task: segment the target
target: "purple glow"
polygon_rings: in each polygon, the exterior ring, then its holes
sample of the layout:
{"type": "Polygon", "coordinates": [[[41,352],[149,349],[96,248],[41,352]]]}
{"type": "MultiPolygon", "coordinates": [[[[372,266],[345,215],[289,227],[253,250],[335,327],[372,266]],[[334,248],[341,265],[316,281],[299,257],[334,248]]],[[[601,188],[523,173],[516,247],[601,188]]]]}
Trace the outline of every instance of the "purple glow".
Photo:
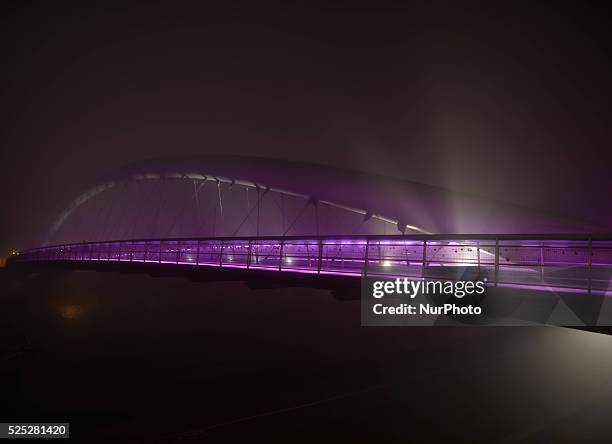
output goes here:
{"type": "Polygon", "coordinates": [[[472,239],[453,240],[427,239],[408,239],[390,236],[385,238],[318,239],[314,238],[262,239],[209,239],[121,241],[61,245],[34,249],[22,252],[16,258],[20,261],[96,261],[150,263],[277,271],[359,277],[365,275],[385,277],[425,277],[431,279],[457,279],[467,271],[487,276],[490,284],[548,291],[568,291],[603,294],[612,294],[612,241],[565,240],[500,240],[497,246],[495,241],[472,239]]]}

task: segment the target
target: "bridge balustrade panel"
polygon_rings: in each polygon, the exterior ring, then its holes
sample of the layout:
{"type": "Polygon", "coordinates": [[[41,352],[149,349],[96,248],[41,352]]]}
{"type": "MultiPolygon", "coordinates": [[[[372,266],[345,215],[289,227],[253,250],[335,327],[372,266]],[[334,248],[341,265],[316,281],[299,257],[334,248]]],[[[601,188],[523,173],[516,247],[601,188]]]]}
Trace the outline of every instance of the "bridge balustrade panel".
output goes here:
{"type": "Polygon", "coordinates": [[[372,240],[368,242],[367,267],[367,274],[373,276],[389,276],[422,277],[423,251],[424,241],[388,240],[372,240]]]}
{"type": "Polygon", "coordinates": [[[351,240],[323,240],[321,250],[321,272],[354,275],[359,275],[363,274],[366,260],[366,248],[367,242],[359,240],[352,241],[351,240]]]}
{"type": "Polygon", "coordinates": [[[312,240],[285,240],[283,243],[282,269],[288,271],[308,272],[317,273],[322,263],[319,261],[320,255],[319,249],[322,248],[322,241],[312,240]]]}
{"type": "Polygon", "coordinates": [[[240,268],[246,268],[249,264],[249,259],[250,245],[248,240],[229,240],[223,242],[223,252],[221,262],[221,266],[240,268]]]}
{"type": "Polygon", "coordinates": [[[499,264],[496,279],[499,284],[517,284],[588,289],[590,278],[589,249],[590,249],[588,240],[572,241],[526,240],[500,240],[499,245],[499,264]]]}
{"type": "Polygon", "coordinates": [[[281,244],[280,240],[253,240],[251,246],[250,268],[255,269],[279,270],[281,263],[280,257],[281,249],[281,244]]]}

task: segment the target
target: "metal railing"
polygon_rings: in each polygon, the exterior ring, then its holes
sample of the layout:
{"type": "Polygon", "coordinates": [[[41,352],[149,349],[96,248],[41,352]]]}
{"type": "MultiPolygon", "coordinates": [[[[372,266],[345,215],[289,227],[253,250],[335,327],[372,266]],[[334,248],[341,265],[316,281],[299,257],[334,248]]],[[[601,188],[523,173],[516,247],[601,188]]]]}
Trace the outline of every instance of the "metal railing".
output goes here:
{"type": "Polygon", "coordinates": [[[15,261],[78,261],[174,264],[227,268],[351,276],[402,277],[436,279],[460,279],[487,278],[489,285],[510,286],[603,294],[612,293],[612,237],[602,236],[501,235],[497,236],[485,235],[456,236],[452,235],[411,235],[405,236],[284,237],[165,239],[127,240],[56,245],[23,251],[16,257],[15,261]]]}

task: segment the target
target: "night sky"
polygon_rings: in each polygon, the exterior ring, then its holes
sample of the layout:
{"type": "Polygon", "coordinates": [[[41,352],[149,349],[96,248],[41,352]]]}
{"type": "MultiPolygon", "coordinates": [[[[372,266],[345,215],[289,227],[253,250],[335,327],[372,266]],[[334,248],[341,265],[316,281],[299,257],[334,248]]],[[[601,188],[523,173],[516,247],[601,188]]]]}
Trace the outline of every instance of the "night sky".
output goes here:
{"type": "Polygon", "coordinates": [[[562,10],[558,4],[509,10],[497,5],[489,7],[439,8],[387,6],[316,7],[280,6],[266,10],[235,2],[225,9],[197,4],[134,2],[119,7],[20,2],[4,2],[0,20],[2,49],[0,148],[0,182],[3,200],[0,222],[0,252],[26,245],[45,231],[55,216],[95,178],[136,160],[163,155],[213,153],[266,156],[346,167],[427,183],[609,225],[612,231],[612,212],[610,207],[611,169],[612,38],[609,11],[581,6],[562,10]]]}

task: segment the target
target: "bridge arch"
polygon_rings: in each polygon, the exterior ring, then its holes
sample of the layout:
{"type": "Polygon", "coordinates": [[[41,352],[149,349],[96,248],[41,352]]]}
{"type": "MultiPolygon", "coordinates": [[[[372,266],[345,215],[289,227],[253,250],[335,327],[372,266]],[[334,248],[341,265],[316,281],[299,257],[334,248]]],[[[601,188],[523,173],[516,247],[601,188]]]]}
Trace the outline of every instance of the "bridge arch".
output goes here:
{"type": "Polygon", "coordinates": [[[451,192],[443,189],[417,183],[313,164],[255,157],[219,156],[182,156],[136,162],[96,181],[67,207],[52,224],[43,244],[52,244],[120,239],[184,237],[198,237],[352,235],[503,233],[556,233],[601,232],[603,228],[582,222],[498,202],[451,192]]]}
{"type": "Polygon", "coordinates": [[[43,245],[63,243],[128,238],[214,236],[287,236],[428,233],[424,228],[399,221],[397,216],[382,213],[380,209],[363,199],[363,186],[352,177],[352,192],[343,184],[339,187],[329,183],[329,172],[309,165],[301,169],[290,163],[218,156],[201,158],[177,158],[153,161],[138,162],[102,179],[72,201],[53,223],[43,245]]]}

